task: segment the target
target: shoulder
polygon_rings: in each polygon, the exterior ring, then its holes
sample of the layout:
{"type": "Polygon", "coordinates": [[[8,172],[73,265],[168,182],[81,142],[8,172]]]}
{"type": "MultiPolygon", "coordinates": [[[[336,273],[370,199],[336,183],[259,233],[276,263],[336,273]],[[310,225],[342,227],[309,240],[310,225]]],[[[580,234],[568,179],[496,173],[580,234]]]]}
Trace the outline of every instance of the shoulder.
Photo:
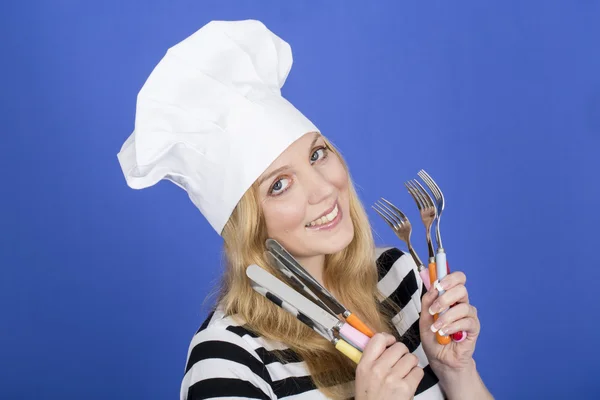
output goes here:
{"type": "Polygon", "coordinates": [[[380,247],[376,249],[376,260],[379,278],[378,287],[382,295],[387,298],[395,296],[392,300],[399,301],[398,305],[402,307],[406,305],[408,300],[415,295],[419,301],[424,292],[424,285],[415,263],[410,254],[406,253],[395,247],[380,247]],[[397,297],[402,294],[401,298],[397,297]]]}
{"type": "Polygon", "coordinates": [[[406,254],[399,249],[394,247],[377,247],[375,250],[375,254],[379,275],[379,279],[383,278],[390,270],[394,264],[398,260],[406,254]]]}
{"type": "Polygon", "coordinates": [[[401,336],[414,330],[418,337],[418,322],[421,310],[421,299],[425,291],[425,287],[418,271],[417,266],[409,253],[405,253],[398,249],[393,247],[378,249],[377,257],[377,264],[379,276],[378,289],[382,296],[396,304],[402,310],[392,319],[401,336]]]}
{"type": "Polygon", "coordinates": [[[194,335],[189,346],[184,377],[181,384],[180,400],[192,400],[208,398],[240,397],[269,399],[276,398],[271,387],[271,378],[257,350],[260,346],[256,343],[259,338],[231,317],[225,317],[218,309],[209,315],[205,322],[194,335]]]}

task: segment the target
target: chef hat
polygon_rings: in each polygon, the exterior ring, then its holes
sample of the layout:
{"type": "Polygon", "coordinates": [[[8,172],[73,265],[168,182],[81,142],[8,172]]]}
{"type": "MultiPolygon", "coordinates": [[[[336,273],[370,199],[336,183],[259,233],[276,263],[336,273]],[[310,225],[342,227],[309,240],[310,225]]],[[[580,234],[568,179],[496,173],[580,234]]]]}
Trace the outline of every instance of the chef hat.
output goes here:
{"type": "Polygon", "coordinates": [[[117,155],[128,185],[132,188],[140,189],[152,186],[162,179],[169,180],[185,190],[195,205],[219,234],[242,196],[253,183],[286,148],[304,134],[318,130],[309,120],[280,94],[293,62],[290,46],[257,20],[240,21],[213,21],[170,49],[153,70],[138,94],[134,130],[117,155]]]}

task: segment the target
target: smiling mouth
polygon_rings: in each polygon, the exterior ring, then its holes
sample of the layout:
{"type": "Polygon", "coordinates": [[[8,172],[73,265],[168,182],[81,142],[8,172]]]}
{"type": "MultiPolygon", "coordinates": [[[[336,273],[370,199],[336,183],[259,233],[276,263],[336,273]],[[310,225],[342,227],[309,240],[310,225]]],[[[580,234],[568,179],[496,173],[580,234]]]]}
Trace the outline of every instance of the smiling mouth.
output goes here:
{"type": "Polygon", "coordinates": [[[332,211],[325,215],[313,221],[306,225],[307,228],[322,226],[328,224],[332,221],[338,216],[339,212],[338,203],[337,205],[337,202],[332,211]]]}

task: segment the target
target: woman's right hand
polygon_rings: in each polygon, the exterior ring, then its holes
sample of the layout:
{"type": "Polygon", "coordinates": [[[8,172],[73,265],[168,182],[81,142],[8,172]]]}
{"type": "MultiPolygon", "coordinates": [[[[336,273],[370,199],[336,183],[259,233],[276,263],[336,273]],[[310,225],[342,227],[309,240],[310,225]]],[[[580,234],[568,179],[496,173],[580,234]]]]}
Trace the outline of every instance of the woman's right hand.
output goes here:
{"type": "Polygon", "coordinates": [[[418,358],[410,352],[406,346],[400,342],[396,343],[396,339],[391,335],[384,333],[378,333],[372,337],[364,350],[356,371],[355,388],[355,400],[369,400],[373,399],[380,400],[394,399],[395,400],[412,399],[420,382],[424,375],[423,371],[418,365],[418,358]]]}

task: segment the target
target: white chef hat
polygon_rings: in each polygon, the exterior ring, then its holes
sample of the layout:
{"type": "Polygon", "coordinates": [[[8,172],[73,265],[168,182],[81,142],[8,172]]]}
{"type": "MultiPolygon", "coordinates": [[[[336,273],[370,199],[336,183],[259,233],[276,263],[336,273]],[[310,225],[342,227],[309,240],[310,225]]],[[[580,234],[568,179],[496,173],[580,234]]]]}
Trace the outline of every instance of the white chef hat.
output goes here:
{"type": "Polygon", "coordinates": [[[190,198],[216,231],[220,234],[234,208],[248,188],[289,145],[308,132],[318,131],[315,125],[282,96],[280,90],[284,84],[293,63],[290,46],[258,21],[213,21],[170,49],[153,70],[138,95],[134,130],[117,155],[128,185],[132,188],[140,189],[152,186],[162,179],[169,180],[187,191],[190,198]]]}

